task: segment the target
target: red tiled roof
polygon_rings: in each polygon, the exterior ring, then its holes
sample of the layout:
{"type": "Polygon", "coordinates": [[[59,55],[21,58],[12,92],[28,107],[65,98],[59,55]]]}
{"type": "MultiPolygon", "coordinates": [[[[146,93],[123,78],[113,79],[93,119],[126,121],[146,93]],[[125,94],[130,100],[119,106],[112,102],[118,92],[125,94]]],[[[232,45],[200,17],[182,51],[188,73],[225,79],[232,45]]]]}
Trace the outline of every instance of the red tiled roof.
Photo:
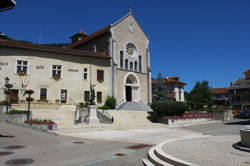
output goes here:
{"type": "Polygon", "coordinates": [[[228,88],[213,88],[212,91],[213,94],[223,94],[228,93],[228,88]]]}
{"type": "Polygon", "coordinates": [[[0,46],[6,47],[19,48],[33,50],[48,52],[63,54],[74,55],[89,57],[102,58],[110,59],[110,56],[106,54],[103,52],[94,52],[82,50],[65,48],[54,47],[45,45],[40,45],[36,44],[28,43],[17,41],[4,40],[0,40],[0,46]]]}
{"type": "MultiPolygon", "coordinates": [[[[163,82],[165,82],[167,84],[176,84],[185,85],[187,84],[179,80],[179,77],[169,77],[167,78],[162,78],[163,82]]],[[[156,84],[157,82],[157,80],[152,80],[152,84],[156,84]]]]}
{"type": "Polygon", "coordinates": [[[86,43],[87,42],[103,35],[109,32],[110,30],[110,26],[106,26],[106,27],[96,32],[92,33],[92,34],[87,36],[80,40],[73,43],[66,47],[69,48],[75,48],[81,45],[82,44],[86,43]]]}
{"type": "Polygon", "coordinates": [[[174,92],[172,93],[166,94],[165,97],[172,98],[174,98],[176,93],[174,92]]]}

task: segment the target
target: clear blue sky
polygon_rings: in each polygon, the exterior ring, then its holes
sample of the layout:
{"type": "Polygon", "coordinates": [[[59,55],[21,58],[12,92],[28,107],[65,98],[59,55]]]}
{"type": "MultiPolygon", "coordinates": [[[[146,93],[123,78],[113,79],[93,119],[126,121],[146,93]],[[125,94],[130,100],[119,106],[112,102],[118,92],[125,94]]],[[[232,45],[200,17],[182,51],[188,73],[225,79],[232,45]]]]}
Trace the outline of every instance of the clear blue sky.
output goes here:
{"type": "Polygon", "coordinates": [[[105,26],[114,22],[123,16],[128,12],[128,6],[133,6],[133,12],[138,21],[141,25],[146,33],[150,38],[150,42],[153,76],[156,77],[158,72],[162,72],[163,76],[180,76],[181,80],[187,83],[185,90],[189,91],[197,81],[208,80],[211,87],[224,87],[228,85],[237,78],[243,76],[242,72],[250,68],[250,0],[143,0],[88,0],[16,0],[17,6],[11,11],[0,13],[0,32],[3,32],[15,39],[26,40],[37,43],[39,39],[39,34],[42,33],[41,43],[53,43],[70,42],[68,37],[82,29],[88,33],[91,33],[105,26]]]}

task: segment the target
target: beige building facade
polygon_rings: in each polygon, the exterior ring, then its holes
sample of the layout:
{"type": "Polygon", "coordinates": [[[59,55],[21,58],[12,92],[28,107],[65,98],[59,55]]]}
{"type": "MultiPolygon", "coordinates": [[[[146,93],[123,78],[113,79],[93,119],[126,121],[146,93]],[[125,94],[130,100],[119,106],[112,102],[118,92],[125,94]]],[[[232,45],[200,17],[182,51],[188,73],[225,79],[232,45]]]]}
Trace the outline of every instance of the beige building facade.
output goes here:
{"type": "MultiPolygon", "coordinates": [[[[57,48],[48,46],[0,40],[0,85],[3,89],[5,84],[4,78],[9,77],[10,81],[13,86],[11,94],[13,100],[24,101],[27,96],[23,96],[25,89],[32,89],[36,92],[32,95],[36,102],[61,103],[69,104],[74,103],[87,102],[90,91],[90,85],[95,85],[96,101],[97,105],[103,105],[108,95],[116,98],[118,106],[127,102],[139,102],[147,105],[151,103],[151,76],[150,59],[149,40],[140,26],[135,19],[131,12],[116,22],[94,33],[89,35],[83,32],[77,33],[71,37],[72,43],[65,48],[57,48]]],[[[0,101],[6,99],[2,88],[1,89],[0,101]]]]}
{"type": "Polygon", "coordinates": [[[23,95],[26,89],[31,89],[35,92],[32,96],[35,100],[35,102],[60,103],[70,104],[75,103],[85,102],[89,100],[90,83],[91,84],[95,85],[95,90],[97,94],[96,103],[100,105],[104,103],[109,92],[110,79],[107,79],[110,74],[110,59],[108,56],[96,53],[81,51],[74,51],[62,48],[56,48],[31,44],[25,44],[17,42],[6,41],[0,40],[0,82],[1,90],[0,101],[5,100],[4,90],[3,89],[5,85],[5,78],[7,77],[11,80],[8,82],[14,86],[11,89],[11,98],[13,103],[24,101],[28,97],[23,95]],[[97,78],[98,72],[103,74],[102,78],[97,78]]]}

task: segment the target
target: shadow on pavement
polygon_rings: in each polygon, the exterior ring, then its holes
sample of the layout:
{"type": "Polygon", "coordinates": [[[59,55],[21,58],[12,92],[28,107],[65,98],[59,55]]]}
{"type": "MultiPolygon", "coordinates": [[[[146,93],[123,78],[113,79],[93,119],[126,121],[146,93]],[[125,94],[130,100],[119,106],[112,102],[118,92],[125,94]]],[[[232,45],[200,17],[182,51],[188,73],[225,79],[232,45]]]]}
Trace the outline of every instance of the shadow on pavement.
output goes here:
{"type": "Polygon", "coordinates": [[[242,120],[234,122],[225,123],[225,125],[250,125],[250,120],[243,120],[242,118],[242,120]]]}

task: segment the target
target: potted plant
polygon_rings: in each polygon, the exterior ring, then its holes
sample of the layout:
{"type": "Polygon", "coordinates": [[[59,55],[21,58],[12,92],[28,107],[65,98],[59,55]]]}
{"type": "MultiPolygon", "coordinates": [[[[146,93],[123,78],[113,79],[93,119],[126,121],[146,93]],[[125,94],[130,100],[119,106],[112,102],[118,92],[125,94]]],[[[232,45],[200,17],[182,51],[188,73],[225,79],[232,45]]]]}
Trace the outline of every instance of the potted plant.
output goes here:
{"type": "Polygon", "coordinates": [[[61,78],[61,75],[57,74],[55,75],[53,75],[54,80],[57,81],[61,78]]]}
{"type": "Polygon", "coordinates": [[[23,71],[18,71],[17,75],[18,74],[20,76],[25,76],[27,74],[23,71]]]}

